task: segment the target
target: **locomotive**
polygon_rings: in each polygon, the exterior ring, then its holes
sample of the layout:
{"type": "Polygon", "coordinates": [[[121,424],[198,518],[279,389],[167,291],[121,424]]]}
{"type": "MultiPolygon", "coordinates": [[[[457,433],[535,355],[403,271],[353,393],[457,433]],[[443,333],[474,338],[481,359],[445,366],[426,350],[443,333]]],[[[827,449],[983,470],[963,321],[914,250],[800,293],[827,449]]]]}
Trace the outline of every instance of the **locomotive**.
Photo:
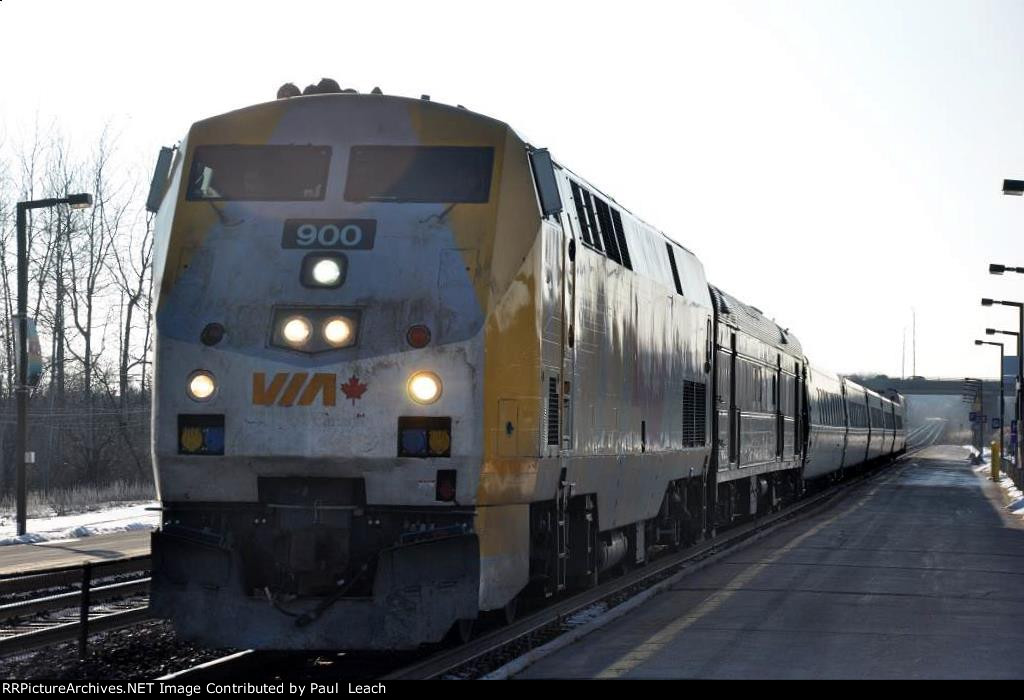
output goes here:
{"type": "Polygon", "coordinates": [[[642,564],[658,551],[694,542],[735,520],[759,515],[800,496],[806,486],[905,449],[904,404],[811,365],[795,335],[708,282],[698,257],[496,119],[425,99],[335,92],[287,97],[196,122],[176,148],[162,151],[149,199],[155,218],[156,329],[153,448],[162,519],[153,536],[152,611],[172,620],[180,635],[211,645],[275,649],[401,649],[469,633],[473,621],[486,612],[512,619],[520,597],[594,585],[604,572],[642,564]]]}

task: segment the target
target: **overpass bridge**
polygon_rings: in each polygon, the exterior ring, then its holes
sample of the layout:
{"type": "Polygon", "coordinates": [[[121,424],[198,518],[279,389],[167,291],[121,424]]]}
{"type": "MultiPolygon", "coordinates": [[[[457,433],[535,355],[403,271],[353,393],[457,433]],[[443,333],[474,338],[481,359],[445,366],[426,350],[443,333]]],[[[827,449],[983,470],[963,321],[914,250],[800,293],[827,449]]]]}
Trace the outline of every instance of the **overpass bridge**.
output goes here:
{"type": "MultiPolygon", "coordinates": [[[[884,375],[866,376],[851,375],[850,379],[880,393],[889,393],[895,390],[904,395],[949,396],[963,396],[968,390],[965,378],[929,378],[918,376],[900,379],[884,375]]],[[[994,378],[983,379],[983,391],[986,401],[990,396],[997,397],[999,390],[999,381],[994,378]]],[[[1004,380],[1004,393],[1009,398],[1015,395],[1015,382],[1011,376],[1004,380]]]]}
{"type": "MultiPolygon", "coordinates": [[[[964,378],[931,378],[916,376],[902,379],[883,375],[867,376],[850,375],[850,379],[884,395],[896,391],[906,396],[932,396],[973,397],[977,389],[977,382],[970,388],[964,378]]],[[[988,419],[986,433],[992,429],[991,419],[999,417],[999,380],[994,378],[982,379],[983,400],[981,411],[988,419]]],[[[1004,377],[1004,394],[1006,401],[1005,414],[1006,426],[1009,427],[1014,417],[1013,403],[1016,392],[1015,377],[1004,377]]],[[[966,401],[963,406],[963,421],[967,422],[968,414],[975,409],[966,401]]]]}

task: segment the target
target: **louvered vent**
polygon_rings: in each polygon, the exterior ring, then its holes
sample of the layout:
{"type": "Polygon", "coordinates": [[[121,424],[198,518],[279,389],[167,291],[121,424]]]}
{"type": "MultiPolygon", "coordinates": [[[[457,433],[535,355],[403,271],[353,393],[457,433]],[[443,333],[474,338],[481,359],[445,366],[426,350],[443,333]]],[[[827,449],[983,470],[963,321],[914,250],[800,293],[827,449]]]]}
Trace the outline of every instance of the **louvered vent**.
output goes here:
{"type": "Polygon", "coordinates": [[[683,395],[683,447],[703,447],[706,443],[706,434],[705,430],[706,418],[706,384],[684,380],[683,395]]]}
{"type": "Polygon", "coordinates": [[[557,379],[552,376],[549,380],[547,406],[547,444],[550,446],[559,446],[559,403],[557,379]]]}

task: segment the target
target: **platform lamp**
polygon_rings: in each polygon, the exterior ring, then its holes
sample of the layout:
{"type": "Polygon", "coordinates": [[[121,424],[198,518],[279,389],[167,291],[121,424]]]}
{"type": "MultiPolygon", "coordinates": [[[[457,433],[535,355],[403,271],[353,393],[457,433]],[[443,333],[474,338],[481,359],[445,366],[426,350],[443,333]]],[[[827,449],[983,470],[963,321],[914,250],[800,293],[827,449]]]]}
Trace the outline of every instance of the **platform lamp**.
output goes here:
{"type": "Polygon", "coordinates": [[[1004,412],[1005,399],[1002,379],[1003,363],[1005,352],[1004,344],[999,342],[975,340],[975,346],[987,345],[996,346],[1000,349],[999,377],[1000,398],[999,403],[1000,416],[999,445],[1000,460],[1002,460],[1004,452],[1003,434],[1004,412]]]}
{"type": "Polygon", "coordinates": [[[17,425],[16,436],[16,509],[17,533],[20,537],[26,533],[27,508],[26,469],[28,434],[28,331],[27,312],[28,288],[27,211],[35,209],[48,208],[64,204],[75,210],[93,206],[92,194],[80,193],[61,198],[51,198],[18,202],[16,206],[17,248],[17,305],[18,345],[17,350],[18,366],[16,392],[17,425]]]}

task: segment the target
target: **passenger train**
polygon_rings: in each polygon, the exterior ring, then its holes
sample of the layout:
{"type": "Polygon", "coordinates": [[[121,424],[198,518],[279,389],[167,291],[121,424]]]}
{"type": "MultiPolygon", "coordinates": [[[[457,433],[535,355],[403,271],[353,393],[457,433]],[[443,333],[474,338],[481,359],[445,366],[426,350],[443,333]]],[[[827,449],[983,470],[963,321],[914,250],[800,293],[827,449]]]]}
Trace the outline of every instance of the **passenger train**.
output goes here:
{"type": "Polygon", "coordinates": [[[883,396],[813,365],[795,335],[707,281],[698,257],[496,119],[424,99],[338,92],[282,98],[197,122],[177,148],[162,151],[148,201],[155,218],[156,345],[153,443],[163,524],[153,535],[152,611],[172,620],[181,636],[211,645],[271,649],[401,649],[469,633],[471,622],[489,611],[511,619],[520,598],[594,585],[602,573],[642,564],[660,550],[695,542],[729,523],[776,509],[811,485],[905,450],[902,399],[883,396]]]}

